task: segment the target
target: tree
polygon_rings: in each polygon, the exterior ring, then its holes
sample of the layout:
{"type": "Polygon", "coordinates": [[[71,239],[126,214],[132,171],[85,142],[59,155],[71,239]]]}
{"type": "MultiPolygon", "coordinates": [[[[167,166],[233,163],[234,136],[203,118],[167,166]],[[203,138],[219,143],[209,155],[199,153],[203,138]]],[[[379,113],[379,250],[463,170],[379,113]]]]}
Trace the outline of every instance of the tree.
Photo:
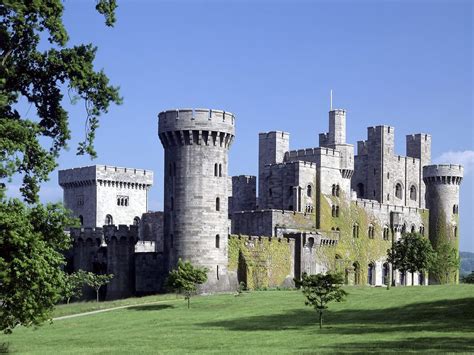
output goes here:
{"type": "Polygon", "coordinates": [[[37,325],[47,319],[54,306],[61,298],[61,291],[64,287],[64,274],[61,269],[64,265],[64,258],[62,252],[70,248],[70,242],[63,229],[64,225],[72,225],[75,221],[59,204],[39,205],[32,207],[27,207],[18,200],[10,200],[0,204],[0,327],[3,332],[9,333],[19,324],[26,326],[37,325]]]}
{"type": "Polygon", "coordinates": [[[99,292],[101,288],[102,287],[106,285],[113,279],[114,275],[112,274],[95,274],[91,272],[87,272],[87,274],[85,278],[85,283],[96,291],[96,301],[99,302],[99,292]]]}
{"type": "Polygon", "coordinates": [[[432,266],[434,261],[435,255],[434,251],[429,240],[418,233],[409,233],[404,235],[393,245],[392,249],[387,250],[388,262],[392,264],[393,268],[398,270],[405,274],[409,271],[412,275],[412,286],[414,283],[414,272],[427,272],[432,266]]]}
{"type": "MultiPolygon", "coordinates": [[[[40,205],[38,197],[40,186],[54,169],[61,150],[66,147],[71,136],[68,113],[63,106],[64,92],[74,96],[74,100],[81,99],[85,102],[86,135],[78,147],[78,153],[96,157],[93,144],[100,114],[107,112],[110,104],[122,102],[117,87],[111,86],[107,77],[103,71],[95,71],[93,66],[96,50],[91,44],[67,47],[68,35],[62,22],[63,4],[62,0],[3,0],[0,4],[0,211],[1,215],[0,230],[0,319],[1,330],[9,332],[18,324],[27,325],[38,324],[47,318],[54,303],[59,299],[65,276],[60,270],[64,263],[62,252],[69,247],[69,237],[62,231],[74,223],[67,212],[57,205],[40,205]],[[6,188],[13,176],[22,178],[21,192],[24,202],[7,198],[6,188]],[[30,107],[23,116],[18,109],[20,102],[27,102],[30,107]]],[[[115,0],[96,0],[96,10],[105,16],[106,26],[112,26],[115,20],[114,11],[117,6],[115,0]]]]}
{"type": "Polygon", "coordinates": [[[84,284],[86,284],[88,273],[82,270],[77,270],[79,271],[69,274],[65,274],[65,280],[63,288],[63,297],[66,301],[68,305],[72,296],[77,298],[81,297],[84,284]]]}
{"type": "Polygon", "coordinates": [[[473,284],[474,284],[474,272],[471,272],[470,274],[463,276],[461,281],[464,283],[473,284]]]}
{"type": "Polygon", "coordinates": [[[196,293],[198,285],[203,283],[207,281],[207,269],[203,268],[195,267],[188,261],[183,261],[179,258],[177,269],[172,270],[169,274],[167,281],[167,286],[173,290],[179,293],[184,293],[185,299],[187,302],[188,310],[190,307],[190,299],[192,295],[196,293]]]}
{"type": "Polygon", "coordinates": [[[332,273],[328,272],[327,274],[303,275],[301,282],[302,291],[306,298],[305,304],[314,307],[319,316],[319,321],[320,329],[322,328],[323,320],[323,311],[328,308],[328,303],[333,301],[342,302],[347,294],[342,288],[344,281],[344,277],[339,273],[332,273]]]}

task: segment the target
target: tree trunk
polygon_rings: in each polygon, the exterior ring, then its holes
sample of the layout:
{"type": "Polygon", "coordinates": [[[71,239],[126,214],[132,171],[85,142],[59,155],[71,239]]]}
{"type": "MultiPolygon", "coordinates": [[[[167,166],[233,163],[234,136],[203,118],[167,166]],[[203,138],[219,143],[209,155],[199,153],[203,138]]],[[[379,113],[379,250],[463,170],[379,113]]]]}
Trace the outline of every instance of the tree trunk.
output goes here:
{"type": "Polygon", "coordinates": [[[414,286],[414,272],[410,273],[412,274],[412,286],[414,286]]]}
{"type": "Polygon", "coordinates": [[[190,307],[190,297],[187,298],[187,304],[189,310],[190,307]]]}
{"type": "Polygon", "coordinates": [[[70,301],[70,297],[68,297],[67,300],[67,305],[69,305],[70,301]]]}
{"type": "Polygon", "coordinates": [[[99,302],[99,289],[96,289],[96,301],[99,302]]]}
{"type": "Polygon", "coordinates": [[[323,319],[323,314],[321,309],[319,312],[319,323],[320,329],[322,329],[323,319]]]}

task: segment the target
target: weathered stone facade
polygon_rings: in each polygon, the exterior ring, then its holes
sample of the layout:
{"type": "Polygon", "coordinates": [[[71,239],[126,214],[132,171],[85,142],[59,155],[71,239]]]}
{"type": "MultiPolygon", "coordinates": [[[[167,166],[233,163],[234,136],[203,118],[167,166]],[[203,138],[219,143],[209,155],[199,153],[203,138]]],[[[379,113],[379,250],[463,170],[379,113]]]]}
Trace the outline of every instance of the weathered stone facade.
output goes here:
{"type": "Polygon", "coordinates": [[[408,135],[406,141],[407,156],[394,155],[394,128],[387,126],[368,127],[368,139],[357,143],[358,153],[354,156],[354,147],[346,142],[346,111],[338,109],[329,111],[329,132],[319,134],[319,147],[296,150],[289,150],[290,133],[276,131],[259,134],[258,198],[256,175],[228,176],[228,153],[235,134],[235,115],[224,111],[203,109],[166,110],[159,114],[158,134],[164,149],[164,212],[147,212],[147,192],[152,183],[153,174],[149,171],[98,166],[60,171],[60,183],[64,190],[65,203],[78,216],[82,216],[84,226],[96,227],[107,223],[106,214],[113,216],[113,223],[139,224],[136,228],[113,227],[72,231],[74,241],[73,268],[123,274],[107,290],[107,298],[146,294],[162,291],[166,276],[181,258],[208,269],[208,281],[200,291],[211,292],[234,289],[240,281],[254,288],[265,287],[290,286],[294,277],[299,278],[304,273],[317,273],[335,269],[344,273],[348,284],[384,285],[391,280],[396,284],[427,284],[426,275],[401,275],[386,262],[387,249],[405,232],[418,232],[430,239],[435,248],[444,243],[457,249],[459,229],[459,188],[463,174],[462,167],[455,165],[431,165],[431,136],[424,134],[408,135]],[[128,206],[121,206],[121,198],[128,196],[128,206]]]}

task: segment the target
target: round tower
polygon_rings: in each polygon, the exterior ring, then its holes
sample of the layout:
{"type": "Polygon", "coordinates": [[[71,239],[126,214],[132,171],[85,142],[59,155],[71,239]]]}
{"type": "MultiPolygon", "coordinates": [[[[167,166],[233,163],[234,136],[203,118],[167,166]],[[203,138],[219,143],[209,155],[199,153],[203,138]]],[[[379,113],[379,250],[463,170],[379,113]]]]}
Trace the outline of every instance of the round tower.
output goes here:
{"type": "MultiPolygon", "coordinates": [[[[423,180],[426,186],[426,204],[429,211],[429,237],[434,249],[439,253],[449,253],[454,247],[457,257],[459,252],[459,191],[463,176],[463,167],[459,165],[450,164],[452,165],[429,165],[423,167],[423,180]]],[[[430,283],[449,283],[458,281],[458,277],[457,272],[448,270],[437,274],[430,275],[430,283]]]]}
{"type": "Polygon", "coordinates": [[[205,109],[180,109],[164,111],[159,114],[159,136],[165,152],[164,169],[164,226],[165,252],[168,257],[168,266],[171,270],[176,265],[179,258],[208,269],[208,281],[202,288],[203,292],[222,290],[228,290],[230,286],[227,271],[227,244],[229,231],[228,212],[228,198],[231,194],[228,190],[228,152],[234,138],[235,126],[235,118],[233,114],[225,111],[205,109]]]}

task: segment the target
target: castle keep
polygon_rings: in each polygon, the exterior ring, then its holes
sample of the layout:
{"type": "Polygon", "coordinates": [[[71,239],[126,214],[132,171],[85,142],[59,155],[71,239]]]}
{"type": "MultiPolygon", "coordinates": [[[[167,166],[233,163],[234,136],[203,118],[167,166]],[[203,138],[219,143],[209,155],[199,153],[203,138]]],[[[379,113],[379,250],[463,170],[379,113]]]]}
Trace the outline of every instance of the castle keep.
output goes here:
{"type": "MultiPolygon", "coordinates": [[[[395,129],[389,126],[368,127],[366,140],[357,142],[357,155],[353,145],[346,143],[346,111],[339,109],[329,111],[329,131],[319,134],[319,147],[290,151],[290,133],[278,131],[259,133],[258,197],[256,176],[228,176],[228,152],[234,139],[237,120],[233,114],[225,111],[204,109],[181,109],[161,112],[158,117],[158,135],[164,150],[164,212],[147,212],[148,190],[153,182],[153,172],[137,169],[96,166],[60,171],[59,181],[64,190],[64,202],[81,221],[83,228],[71,230],[74,246],[70,263],[72,269],[83,269],[98,272],[111,272],[118,275],[107,288],[106,298],[116,298],[162,291],[165,278],[180,258],[208,269],[208,281],[202,288],[203,292],[232,290],[242,281],[250,288],[288,286],[303,273],[316,273],[336,270],[344,273],[347,284],[383,285],[391,281],[400,285],[415,285],[441,282],[439,275],[404,274],[392,269],[386,260],[387,249],[405,232],[417,232],[430,239],[435,249],[448,246],[457,250],[459,234],[459,191],[464,169],[458,165],[431,165],[431,136],[425,133],[406,136],[406,156],[395,155],[395,129]]],[[[456,282],[458,275],[452,274],[442,282],[456,282]]]]}

